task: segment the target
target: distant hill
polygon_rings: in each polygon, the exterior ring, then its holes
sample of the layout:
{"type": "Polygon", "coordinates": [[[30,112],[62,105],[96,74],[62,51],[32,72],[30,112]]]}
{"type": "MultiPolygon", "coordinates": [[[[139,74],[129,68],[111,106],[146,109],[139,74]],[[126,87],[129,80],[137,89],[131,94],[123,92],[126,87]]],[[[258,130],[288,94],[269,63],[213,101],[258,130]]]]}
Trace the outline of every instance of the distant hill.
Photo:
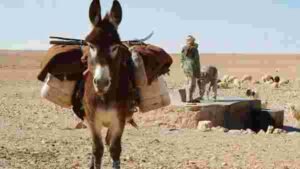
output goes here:
{"type": "Polygon", "coordinates": [[[47,52],[46,51],[40,50],[0,50],[0,56],[21,56],[34,57],[38,57],[43,55],[47,52]]]}
{"type": "MultiPolygon", "coordinates": [[[[239,53],[231,54],[217,54],[201,53],[200,56],[201,65],[215,65],[219,70],[220,77],[225,74],[229,74],[234,75],[240,77],[246,74],[250,74],[257,78],[261,77],[264,73],[277,74],[287,78],[293,78],[300,77],[300,54],[237,54],[239,53]],[[276,72],[277,69],[280,72],[276,72]]],[[[26,69],[39,69],[42,58],[46,55],[46,51],[15,50],[0,50],[0,68],[5,69],[15,69],[19,70],[26,69]]],[[[172,54],[174,62],[171,68],[171,79],[177,79],[182,76],[176,76],[178,75],[183,75],[179,65],[180,59],[179,54],[172,54]]]]}

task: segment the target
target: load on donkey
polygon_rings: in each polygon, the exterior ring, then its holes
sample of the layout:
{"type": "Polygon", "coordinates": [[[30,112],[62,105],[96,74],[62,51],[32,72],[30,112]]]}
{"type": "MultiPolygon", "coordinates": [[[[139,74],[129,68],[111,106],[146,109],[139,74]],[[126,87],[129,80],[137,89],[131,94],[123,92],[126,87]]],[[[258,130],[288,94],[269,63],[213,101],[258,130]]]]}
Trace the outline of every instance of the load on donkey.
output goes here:
{"type": "MultiPolygon", "coordinates": [[[[87,46],[85,41],[74,39],[55,37],[50,38],[64,39],[60,41],[51,41],[52,47],[48,49],[47,53],[41,64],[41,70],[37,79],[45,83],[42,89],[42,97],[64,108],[72,108],[76,115],[83,120],[84,113],[82,105],[82,100],[84,89],[84,78],[88,71],[87,64],[88,56],[90,55],[89,47],[87,46]]],[[[133,112],[137,106],[141,112],[146,112],[166,106],[169,104],[169,97],[164,80],[164,79],[160,76],[169,72],[169,68],[172,63],[171,57],[163,49],[153,45],[143,43],[152,36],[150,35],[145,38],[139,40],[123,41],[121,45],[115,45],[112,52],[116,55],[125,54],[131,56],[126,63],[131,70],[130,77],[131,75],[132,84],[131,95],[133,112]]]]}
{"type": "Polygon", "coordinates": [[[93,25],[93,29],[88,35],[85,40],[73,40],[63,42],[63,45],[53,45],[49,50],[41,65],[42,69],[38,77],[39,80],[45,82],[41,92],[43,97],[60,106],[69,108],[73,107],[74,112],[81,118],[86,121],[91,132],[93,141],[93,148],[91,168],[101,168],[101,164],[104,147],[103,146],[101,132],[102,127],[107,127],[108,131],[105,139],[109,149],[113,163],[113,168],[120,169],[121,139],[126,122],[131,122],[135,106],[142,112],[146,112],[155,109],[169,105],[170,101],[166,85],[161,75],[168,73],[172,62],[170,55],[160,48],[152,45],[134,41],[121,41],[117,29],[122,19],[122,8],[118,1],[114,0],[111,12],[102,19],[101,14],[101,6],[99,0],[93,0],[90,6],[89,13],[90,20],[93,25]]]}

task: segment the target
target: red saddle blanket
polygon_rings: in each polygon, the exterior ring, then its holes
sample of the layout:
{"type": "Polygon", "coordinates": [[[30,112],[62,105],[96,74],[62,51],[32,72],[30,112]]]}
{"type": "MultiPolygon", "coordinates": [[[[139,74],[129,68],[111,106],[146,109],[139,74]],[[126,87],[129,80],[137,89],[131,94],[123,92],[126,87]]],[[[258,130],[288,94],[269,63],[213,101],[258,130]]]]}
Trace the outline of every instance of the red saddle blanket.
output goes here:
{"type": "Polygon", "coordinates": [[[152,45],[148,44],[144,44],[142,45],[137,45],[133,47],[133,51],[134,49],[143,59],[146,73],[148,82],[149,86],[150,85],[152,81],[156,79],[161,75],[168,73],[170,71],[169,69],[171,65],[173,62],[172,57],[163,49],[159,47],[152,45]]]}
{"type": "Polygon", "coordinates": [[[57,78],[61,80],[65,78],[69,80],[78,80],[82,78],[82,74],[86,69],[86,63],[82,62],[82,56],[86,55],[88,51],[87,47],[82,48],[78,45],[53,45],[53,46],[49,48],[41,63],[41,69],[38,75],[38,80],[43,81],[44,81],[48,73],[52,74],[53,75],[57,78]]]}

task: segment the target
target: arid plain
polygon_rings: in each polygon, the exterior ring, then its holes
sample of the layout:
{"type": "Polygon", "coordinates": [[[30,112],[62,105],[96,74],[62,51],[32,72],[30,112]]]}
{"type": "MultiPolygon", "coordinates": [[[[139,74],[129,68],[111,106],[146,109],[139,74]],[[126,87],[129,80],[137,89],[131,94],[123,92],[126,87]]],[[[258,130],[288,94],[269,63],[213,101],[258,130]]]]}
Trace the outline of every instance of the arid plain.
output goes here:
{"type": "MultiPolygon", "coordinates": [[[[36,77],[39,70],[40,62],[45,52],[41,51],[2,51],[0,53],[0,168],[7,169],[56,169],[87,168],[90,159],[91,145],[88,130],[84,129],[74,129],[75,123],[73,113],[69,110],[60,108],[40,98],[40,90],[42,83],[38,81],[36,77]]],[[[179,113],[172,106],[144,114],[136,113],[135,118],[141,129],[137,130],[128,126],[124,134],[122,161],[123,168],[130,169],[186,169],[209,168],[257,168],[266,169],[270,168],[295,169],[300,169],[300,133],[296,131],[282,134],[257,134],[227,133],[217,131],[203,132],[193,129],[172,128],[162,125],[165,119],[171,119],[179,113]]],[[[262,100],[268,100],[270,108],[278,108],[285,109],[285,128],[295,128],[299,125],[286,108],[287,104],[298,104],[300,97],[300,54],[201,54],[201,65],[215,65],[219,70],[220,77],[226,74],[236,76],[240,78],[246,74],[252,75],[255,80],[259,80],[265,74],[277,75],[284,79],[289,79],[290,83],[275,89],[267,84],[258,84],[246,83],[239,89],[232,87],[218,90],[221,96],[236,96],[245,97],[245,89],[249,87],[257,89],[262,100]]],[[[170,76],[165,77],[170,90],[182,87],[184,83],[184,77],[179,66],[179,55],[173,55],[174,63],[171,68],[170,76]]],[[[110,168],[111,164],[107,150],[105,151],[104,168],[110,168]]]]}

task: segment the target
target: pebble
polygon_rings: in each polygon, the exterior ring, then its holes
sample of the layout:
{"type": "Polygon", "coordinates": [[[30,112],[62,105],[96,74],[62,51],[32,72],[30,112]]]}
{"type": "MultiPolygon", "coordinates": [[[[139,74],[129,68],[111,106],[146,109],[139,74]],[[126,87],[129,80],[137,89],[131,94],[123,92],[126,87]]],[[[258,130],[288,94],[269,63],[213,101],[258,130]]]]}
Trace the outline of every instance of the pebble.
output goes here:
{"type": "Polygon", "coordinates": [[[281,129],[277,128],[275,130],[274,128],[273,134],[280,134],[285,133],[285,131],[281,129]]]}
{"type": "Polygon", "coordinates": [[[255,132],[250,129],[248,129],[246,130],[247,134],[255,134],[255,132]]]}
{"type": "Polygon", "coordinates": [[[272,126],[268,126],[267,132],[265,133],[270,134],[272,134],[274,131],[274,127],[272,126]]]}
{"type": "Polygon", "coordinates": [[[264,130],[260,130],[257,134],[261,135],[266,134],[264,130]]]}
{"type": "Polygon", "coordinates": [[[203,132],[211,131],[212,127],[213,126],[211,121],[199,121],[198,124],[197,129],[203,132]]]}
{"type": "Polygon", "coordinates": [[[230,131],[226,128],[219,126],[215,127],[212,127],[213,132],[214,131],[221,132],[226,132],[230,131]]]}
{"type": "Polygon", "coordinates": [[[229,130],[228,133],[231,134],[238,135],[242,134],[242,131],[240,130],[229,130]]]}
{"type": "Polygon", "coordinates": [[[224,163],[223,161],[222,166],[227,166],[228,165],[225,161],[224,163]]]}

